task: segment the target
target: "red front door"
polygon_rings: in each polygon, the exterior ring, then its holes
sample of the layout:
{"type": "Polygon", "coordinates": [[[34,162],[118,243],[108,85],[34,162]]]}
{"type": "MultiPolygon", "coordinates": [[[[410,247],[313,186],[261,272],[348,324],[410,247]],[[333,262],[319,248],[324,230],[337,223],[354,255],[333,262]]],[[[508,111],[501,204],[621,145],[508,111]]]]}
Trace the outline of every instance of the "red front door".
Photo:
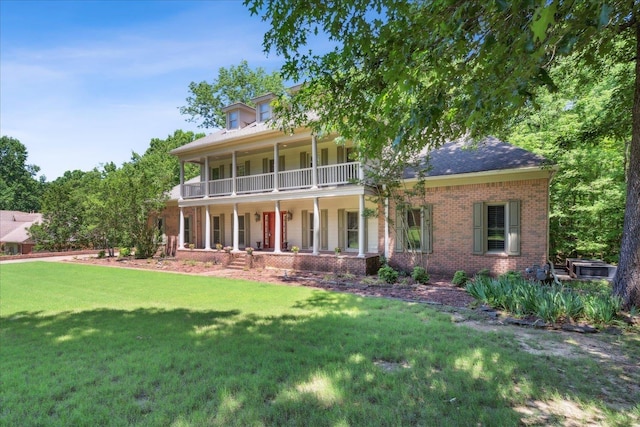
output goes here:
{"type": "MultiPolygon", "coordinates": [[[[263,248],[268,249],[273,249],[275,246],[275,217],[276,219],[275,212],[263,212],[263,248]]],[[[281,212],[281,245],[286,241],[287,232],[286,234],[286,212],[281,212]]]]}

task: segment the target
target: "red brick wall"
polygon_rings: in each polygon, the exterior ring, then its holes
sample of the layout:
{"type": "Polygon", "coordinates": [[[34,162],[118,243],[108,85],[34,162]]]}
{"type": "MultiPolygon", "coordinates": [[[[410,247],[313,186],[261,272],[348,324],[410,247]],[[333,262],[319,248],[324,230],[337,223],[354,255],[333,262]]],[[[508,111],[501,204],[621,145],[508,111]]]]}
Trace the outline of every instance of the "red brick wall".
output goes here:
{"type": "MultiPolygon", "coordinates": [[[[433,253],[423,255],[422,259],[412,253],[390,253],[389,262],[394,267],[410,270],[416,265],[426,266],[429,272],[450,275],[460,269],[471,275],[482,269],[489,268],[496,275],[511,270],[520,271],[534,264],[543,264],[547,257],[548,203],[548,179],[533,179],[519,181],[450,186],[426,189],[426,201],[417,201],[417,205],[425,202],[433,205],[433,253]],[[473,233],[472,223],[474,202],[506,202],[511,199],[521,200],[521,236],[519,256],[494,255],[472,255],[473,233]]],[[[392,252],[395,247],[395,231],[390,229],[390,248],[392,252]]],[[[395,219],[395,208],[390,207],[390,217],[395,219]]]]}

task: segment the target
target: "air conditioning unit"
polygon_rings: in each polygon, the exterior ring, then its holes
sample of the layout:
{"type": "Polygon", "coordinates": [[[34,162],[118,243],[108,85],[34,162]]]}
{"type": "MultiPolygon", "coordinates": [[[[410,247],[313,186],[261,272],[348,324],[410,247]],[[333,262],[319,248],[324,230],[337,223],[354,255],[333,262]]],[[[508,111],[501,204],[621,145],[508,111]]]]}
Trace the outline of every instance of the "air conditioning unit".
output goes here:
{"type": "Polygon", "coordinates": [[[606,263],[604,261],[595,259],[570,258],[566,260],[566,266],[570,276],[574,278],[582,279],[597,278],[613,280],[617,269],[617,267],[606,263]]]}

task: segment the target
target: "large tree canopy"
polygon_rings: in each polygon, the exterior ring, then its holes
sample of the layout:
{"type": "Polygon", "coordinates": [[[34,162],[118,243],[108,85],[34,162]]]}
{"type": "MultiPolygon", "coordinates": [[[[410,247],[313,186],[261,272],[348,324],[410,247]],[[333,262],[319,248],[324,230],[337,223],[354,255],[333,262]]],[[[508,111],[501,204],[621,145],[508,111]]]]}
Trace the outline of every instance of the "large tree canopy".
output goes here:
{"type": "MultiPolygon", "coordinates": [[[[581,65],[601,69],[606,61],[634,61],[638,56],[638,2],[625,0],[600,1],[528,0],[465,1],[453,0],[414,2],[406,0],[351,0],[298,2],[291,0],[245,0],[253,14],[261,14],[271,27],[264,38],[265,49],[284,56],[283,78],[306,82],[295,99],[279,112],[294,125],[308,122],[305,111],[313,111],[317,115],[316,128],[329,127],[358,143],[362,157],[376,158],[391,143],[396,150],[414,151],[462,136],[479,138],[498,131],[523,107],[535,101],[534,96],[537,87],[556,87],[548,71],[561,58],[572,55],[581,59],[581,65]],[[317,54],[306,48],[316,35],[328,36],[336,45],[329,53],[317,54]],[[616,56],[609,54],[619,42],[630,48],[616,56]]],[[[630,147],[627,199],[619,266],[613,290],[627,303],[640,306],[640,85],[636,79],[633,113],[633,136],[630,147]]],[[[640,74],[640,63],[636,61],[636,75],[640,74]]]]}
{"type": "Polygon", "coordinates": [[[39,181],[35,179],[35,175],[40,169],[38,166],[26,164],[28,155],[26,147],[18,140],[14,138],[3,135],[0,139],[0,209],[5,210],[34,211],[38,211],[40,207],[40,198],[44,185],[44,177],[39,181]]]}
{"type": "Polygon", "coordinates": [[[217,78],[211,83],[204,81],[198,83],[194,82],[189,83],[190,96],[186,99],[187,105],[180,108],[180,113],[191,116],[187,121],[196,123],[203,128],[218,128],[225,127],[226,121],[222,108],[235,102],[241,102],[252,106],[251,99],[271,92],[281,94],[283,87],[282,80],[278,72],[268,73],[262,68],[251,69],[246,61],[242,61],[238,66],[232,66],[227,69],[223,67],[219,68],[217,78]]]}

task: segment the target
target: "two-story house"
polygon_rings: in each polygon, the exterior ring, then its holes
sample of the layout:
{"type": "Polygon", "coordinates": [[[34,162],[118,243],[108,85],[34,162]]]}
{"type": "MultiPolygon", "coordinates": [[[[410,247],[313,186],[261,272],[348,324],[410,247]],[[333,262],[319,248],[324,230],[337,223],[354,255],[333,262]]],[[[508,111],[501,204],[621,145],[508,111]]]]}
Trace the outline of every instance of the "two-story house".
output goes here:
{"type": "MultiPolygon", "coordinates": [[[[493,139],[488,140],[476,150],[468,150],[464,143],[450,143],[430,154],[431,166],[426,178],[426,197],[398,213],[392,203],[374,203],[374,188],[363,184],[364,166],[354,159],[352,146],[335,144],[335,136],[318,137],[304,127],[288,135],[271,125],[273,94],[254,99],[255,108],[238,102],[225,108],[228,123],[225,128],[171,151],[180,159],[182,172],[186,162],[199,165],[201,175],[185,182],[183,172],[180,185],[174,188],[161,221],[165,233],[178,235],[178,257],[207,260],[219,245],[232,248],[232,253],[243,254],[246,247],[253,247],[257,266],[324,271],[348,270],[353,273],[374,273],[377,269],[380,256],[385,256],[391,265],[409,270],[418,263],[428,267],[429,271],[448,274],[461,269],[472,273],[486,267],[497,273],[546,262],[548,246],[548,190],[552,169],[544,168],[544,159],[531,153],[493,139]],[[401,222],[406,229],[402,232],[395,230],[401,222]],[[295,246],[301,250],[297,255],[290,250],[295,246]]],[[[407,170],[404,177],[408,186],[417,180],[415,172],[407,170]]]]}

